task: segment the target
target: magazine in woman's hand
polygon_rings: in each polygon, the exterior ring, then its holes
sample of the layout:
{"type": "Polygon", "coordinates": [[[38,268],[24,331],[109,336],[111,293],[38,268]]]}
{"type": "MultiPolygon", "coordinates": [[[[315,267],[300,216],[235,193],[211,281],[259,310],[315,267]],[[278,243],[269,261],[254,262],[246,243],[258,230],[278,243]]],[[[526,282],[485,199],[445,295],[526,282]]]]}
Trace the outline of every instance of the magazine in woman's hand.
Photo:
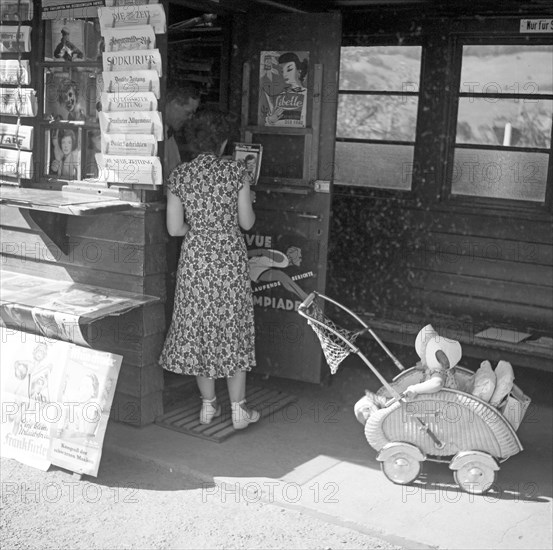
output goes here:
{"type": "Polygon", "coordinates": [[[251,178],[251,185],[257,184],[259,177],[261,165],[263,148],[262,144],[246,143],[236,143],[234,148],[233,159],[244,163],[247,171],[251,178]]]}

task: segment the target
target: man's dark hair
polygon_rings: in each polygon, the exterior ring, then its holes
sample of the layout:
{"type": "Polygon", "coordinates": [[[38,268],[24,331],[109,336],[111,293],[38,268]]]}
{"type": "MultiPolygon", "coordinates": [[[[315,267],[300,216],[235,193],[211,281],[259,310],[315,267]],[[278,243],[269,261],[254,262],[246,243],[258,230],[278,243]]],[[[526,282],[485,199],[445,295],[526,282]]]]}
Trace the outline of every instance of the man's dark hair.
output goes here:
{"type": "Polygon", "coordinates": [[[200,99],[200,89],[195,83],[191,82],[174,83],[168,87],[166,93],[166,104],[175,101],[179,104],[186,104],[191,99],[200,99]]]}

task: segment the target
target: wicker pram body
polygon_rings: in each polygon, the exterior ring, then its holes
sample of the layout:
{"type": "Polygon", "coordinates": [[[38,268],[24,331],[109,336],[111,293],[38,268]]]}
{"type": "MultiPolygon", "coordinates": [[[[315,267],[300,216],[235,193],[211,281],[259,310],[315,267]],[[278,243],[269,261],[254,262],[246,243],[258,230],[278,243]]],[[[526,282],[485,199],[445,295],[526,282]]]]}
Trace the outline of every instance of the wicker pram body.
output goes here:
{"type": "MultiPolygon", "coordinates": [[[[300,306],[299,313],[306,318],[318,336],[332,373],[336,372],[339,363],[350,353],[356,353],[384,384],[376,394],[389,398],[387,405],[371,412],[365,424],[364,432],[369,445],[378,452],[377,458],[385,475],[395,483],[404,485],[418,478],[422,463],[426,460],[448,463],[456,481],[464,491],[476,494],[486,493],[492,487],[500,463],[524,449],[516,433],[531,401],[515,384],[508,395],[497,408],[469,393],[456,389],[445,388],[435,393],[419,395],[412,399],[407,399],[402,395],[408,386],[421,382],[422,371],[414,367],[406,370],[378,337],[358,316],[340,304],[318,293],[312,293],[300,306]],[[370,333],[401,371],[391,382],[386,381],[354,343],[355,339],[364,332],[370,333]],[[325,299],[348,313],[364,327],[361,331],[354,332],[340,328],[327,318],[320,307],[313,307],[317,298],[325,299]]],[[[473,372],[458,365],[453,371],[458,388],[469,389],[473,372]]]]}

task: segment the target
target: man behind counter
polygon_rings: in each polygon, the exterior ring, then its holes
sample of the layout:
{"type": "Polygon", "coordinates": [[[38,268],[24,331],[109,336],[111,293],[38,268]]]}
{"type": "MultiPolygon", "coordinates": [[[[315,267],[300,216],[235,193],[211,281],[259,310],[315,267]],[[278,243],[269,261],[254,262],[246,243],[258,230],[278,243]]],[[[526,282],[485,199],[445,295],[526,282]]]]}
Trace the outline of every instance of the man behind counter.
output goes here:
{"type": "Polygon", "coordinates": [[[199,106],[200,102],[200,95],[199,90],[194,83],[182,83],[173,85],[167,89],[165,112],[165,130],[164,177],[167,178],[173,169],[181,163],[181,158],[176,140],[174,134],[180,130],[188,119],[195,113],[199,106]]]}

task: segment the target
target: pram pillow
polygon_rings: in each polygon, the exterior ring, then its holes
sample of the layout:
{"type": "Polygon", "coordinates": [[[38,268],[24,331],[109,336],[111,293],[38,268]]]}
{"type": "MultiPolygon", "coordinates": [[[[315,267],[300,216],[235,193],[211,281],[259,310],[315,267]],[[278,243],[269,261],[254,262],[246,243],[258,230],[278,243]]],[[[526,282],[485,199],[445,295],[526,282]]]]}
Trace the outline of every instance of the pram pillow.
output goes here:
{"type": "Polygon", "coordinates": [[[486,360],[482,362],[479,368],[474,375],[472,386],[468,388],[471,394],[489,403],[489,401],[493,394],[496,386],[496,376],[491,366],[490,362],[486,360]]]}
{"type": "Polygon", "coordinates": [[[496,383],[495,388],[490,400],[490,404],[496,407],[500,405],[503,400],[512,390],[514,382],[514,372],[511,364],[506,361],[500,360],[495,369],[496,383]]]}

